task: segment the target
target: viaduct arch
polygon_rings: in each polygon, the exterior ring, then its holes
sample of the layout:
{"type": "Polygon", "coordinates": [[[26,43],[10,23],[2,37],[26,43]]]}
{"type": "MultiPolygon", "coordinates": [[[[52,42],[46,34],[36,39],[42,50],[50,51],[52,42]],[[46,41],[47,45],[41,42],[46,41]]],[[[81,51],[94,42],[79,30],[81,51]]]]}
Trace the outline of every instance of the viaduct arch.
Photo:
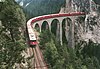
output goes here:
{"type": "MultiPolygon", "coordinates": [[[[38,27],[38,31],[41,32],[43,30],[48,29],[55,34],[58,39],[59,37],[58,41],[59,40],[62,46],[62,43],[65,42],[61,40],[64,39],[63,36],[66,37],[69,42],[69,46],[72,46],[73,48],[74,44],[74,39],[73,41],[74,37],[74,26],[75,18],[79,16],[85,15],[85,13],[83,12],[71,12],[73,13],[68,13],[54,14],[46,15],[37,17],[30,19],[27,23],[27,28],[30,29],[37,29],[38,27]],[[70,37],[69,36],[68,38],[69,34],[71,34],[70,37]]],[[[30,32],[29,30],[28,32],[30,32]]]]}

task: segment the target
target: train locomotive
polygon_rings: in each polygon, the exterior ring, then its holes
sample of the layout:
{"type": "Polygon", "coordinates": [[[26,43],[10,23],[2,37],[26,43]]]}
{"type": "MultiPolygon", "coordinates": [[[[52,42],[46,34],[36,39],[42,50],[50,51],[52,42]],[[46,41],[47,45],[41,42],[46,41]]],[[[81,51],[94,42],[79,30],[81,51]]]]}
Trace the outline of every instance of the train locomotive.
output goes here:
{"type": "Polygon", "coordinates": [[[30,22],[28,22],[27,25],[26,30],[28,38],[28,43],[30,47],[35,47],[37,44],[36,35],[34,30],[30,24],[30,22]]]}
{"type": "Polygon", "coordinates": [[[29,43],[30,47],[35,47],[37,44],[36,36],[35,33],[31,33],[30,35],[29,33],[29,43]]]}

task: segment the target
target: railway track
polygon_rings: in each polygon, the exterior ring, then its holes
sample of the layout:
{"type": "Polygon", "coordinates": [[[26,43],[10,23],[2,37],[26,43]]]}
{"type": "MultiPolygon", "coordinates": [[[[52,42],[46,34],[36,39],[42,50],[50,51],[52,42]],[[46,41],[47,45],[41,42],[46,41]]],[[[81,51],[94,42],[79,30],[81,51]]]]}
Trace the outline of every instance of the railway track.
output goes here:
{"type": "Polygon", "coordinates": [[[34,58],[31,59],[34,69],[48,69],[47,65],[44,60],[43,55],[38,45],[34,48],[31,48],[30,46],[29,50],[30,56],[34,55],[34,58]]]}

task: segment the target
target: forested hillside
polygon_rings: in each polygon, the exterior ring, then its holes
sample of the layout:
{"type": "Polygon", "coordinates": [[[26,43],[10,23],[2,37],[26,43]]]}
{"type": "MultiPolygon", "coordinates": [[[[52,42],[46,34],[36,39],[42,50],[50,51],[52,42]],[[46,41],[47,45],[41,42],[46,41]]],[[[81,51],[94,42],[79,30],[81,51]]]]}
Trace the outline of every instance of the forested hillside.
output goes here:
{"type": "Polygon", "coordinates": [[[26,13],[27,13],[29,18],[38,16],[43,15],[54,13],[58,13],[59,12],[61,7],[65,2],[65,0],[17,0],[19,1],[16,0],[23,8],[26,13]],[[34,15],[34,13],[35,13],[35,14],[34,15]]]}
{"type": "Polygon", "coordinates": [[[95,3],[100,5],[100,0],[93,0],[95,3]]]}
{"type": "MultiPolygon", "coordinates": [[[[74,10],[71,12],[83,12],[87,15],[82,16],[84,17],[79,17],[77,16],[75,20],[74,30],[73,34],[76,36],[74,36],[75,42],[74,48],[68,45],[68,40],[64,31],[61,32],[65,34],[64,35],[62,38],[62,45],[61,45],[59,40],[55,39],[57,38],[56,35],[48,30],[42,30],[41,32],[37,32],[39,33],[39,36],[37,36],[38,40],[37,40],[39,44],[38,44],[41,50],[42,50],[43,56],[42,58],[44,58],[47,65],[48,69],[100,69],[100,1],[98,0],[94,0],[90,3],[91,0],[5,0],[4,2],[0,2],[0,69],[34,69],[35,62],[33,62],[35,57],[32,51],[30,52],[28,56],[27,52],[26,48],[30,48],[26,39],[28,39],[27,34],[25,28],[26,24],[28,19],[38,16],[43,15],[57,13],[59,13],[60,9],[63,8],[66,10],[67,7],[68,9],[68,4],[70,5],[69,8],[71,8],[74,10]],[[33,55],[30,57],[28,57],[31,53],[33,55]],[[26,57],[27,55],[27,58],[24,57],[26,57]],[[32,66],[31,64],[32,62],[32,66]]],[[[67,27],[71,27],[71,21],[69,19],[69,23],[70,23],[67,27]]],[[[56,29],[55,25],[54,25],[52,30],[54,31],[55,27],[56,29]]],[[[38,27],[35,31],[39,31],[38,27]]],[[[71,35],[68,31],[68,35],[70,36],[71,35]]],[[[61,28],[65,30],[64,26],[61,28]]],[[[63,13],[67,13],[65,10],[63,13]]],[[[31,48],[36,48],[35,46],[31,48]]],[[[66,23],[66,21],[63,22],[66,23]]],[[[56,22],[55,20],[54,23],[56,22]]]]}
{"type": "Polygon", "coordinates": [[[61,46],[60,42],[56,42],[58,41],[54,38],[56,38],[53,33],[52,33],[47,30],[45,31],[43,31],[40,35],[40,47],[43,51],[44,56],[46,61],[48,65],[48,68],[51,69],[100,69],[100,53],[99,55],[100,51],[100,44],[94,43],[92,41],[88,41],[90,42],[88,43],[84,41],[81,41],[81,42],[75,45],[75,49],[72,49],[71,46],[70,48],[66,42],[62,45],[61,46]]]}
{"type": "Polygon", "coordinates": [[[0,69],[15,69],[13,68],[15,64],[20,63],[21,63],[24,58],[21,54],[23,51],[24,50],[26,49],[26,43],[24,35],[25,29],[25,25],[26,21],[25,14],[24,15],[23,11],[17,3],[13,0],[5,0],[4,2],[0,2],[0,69]]]}

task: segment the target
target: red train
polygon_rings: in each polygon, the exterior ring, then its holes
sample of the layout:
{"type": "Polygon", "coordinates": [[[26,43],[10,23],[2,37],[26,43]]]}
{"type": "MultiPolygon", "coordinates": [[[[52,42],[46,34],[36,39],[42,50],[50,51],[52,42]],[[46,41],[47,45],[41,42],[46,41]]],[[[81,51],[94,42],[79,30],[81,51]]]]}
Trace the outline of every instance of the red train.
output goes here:
{"type": "Polygon", "coordinates": [[[29,34],[29,44],[31,47],[35,47],[37,44],[36,36],[35,33],[31,33],[33,34],[29,34]]]}
{"type": "MultiPolygon", "coordinates": [[[[31,26],[32,25],[27,25],[26,30],[28,38],[28,43],[30,47],[35,47],[37,44],[36,36],[35,32],[31,26]]],[[[27,22],[27,24],[28,24],[28,23],[27,22]]]]}

